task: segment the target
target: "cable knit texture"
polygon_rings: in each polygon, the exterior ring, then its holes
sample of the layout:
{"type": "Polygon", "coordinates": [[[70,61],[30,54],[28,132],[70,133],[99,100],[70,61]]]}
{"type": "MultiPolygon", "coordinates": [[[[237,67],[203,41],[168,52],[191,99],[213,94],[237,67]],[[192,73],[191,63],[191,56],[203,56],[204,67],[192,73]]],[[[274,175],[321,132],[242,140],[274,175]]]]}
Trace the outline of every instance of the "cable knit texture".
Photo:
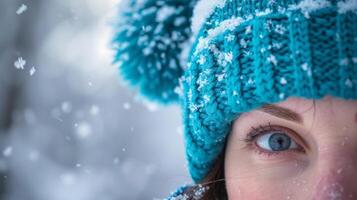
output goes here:
{"type": "Polygon", "coordinates": [[[349,99],[357,99],[357,28],[356,1],[303,1],[291,0],[279,1],[227,0],[224,8],[217,8],[200,30],[199,34],[193,45],[188,65],[183,82],[184,88],[184,97],[182,102],[185,130],[186,154],[191,175],[196,182],[201,181],[209,171],[215,160],[223,148],[232,123],[240,114],[259,107],[267,103],[276,103],[293,96],[311,99],[319,99],[327,95],[349,99]],[[342,5],[350,3],[352,7],[347,11],[342,10],[342,5]]]}
{"type": "MultiPolygon", "coordinates": [[[[348,99],[357,99],[357,0],[219,0],[219,4],[207,17],[202,13],[206,21],[198,29],[197,36],[190,41],[190,27],[195,1],[185,0],[130,0],[128,7],[121,15],[116,36],[113,41],[117,52],[115,61],[120,64],[120,71],[126,81],[137,87],[144,96],[163,103],[180,102],[182,109],[187,160],[190,173],[195,182],[201,181],[207,174],[223,148],[227,137],[230,132],[232,123],[241,113],[250,111],[268,103],[276,103],[291,97],[302,97],[310,99],[319,99],[327,95],[348,99]],[[181,60],[180,56],[184,51],[184,44],[189,44],[190,51],[187,60],[181,60]]],[[[195,13],[198,19],[202,19],[201,13],[195,13]]]]}

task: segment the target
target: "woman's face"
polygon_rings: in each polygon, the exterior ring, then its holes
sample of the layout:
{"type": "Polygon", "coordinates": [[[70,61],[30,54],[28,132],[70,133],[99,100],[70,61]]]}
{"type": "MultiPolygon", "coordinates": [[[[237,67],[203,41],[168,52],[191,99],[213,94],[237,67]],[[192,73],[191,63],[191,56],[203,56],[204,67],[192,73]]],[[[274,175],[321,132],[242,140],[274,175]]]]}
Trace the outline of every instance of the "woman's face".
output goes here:
{"type": "Polygon", "coordinates": [[[357,101],[350,101],[329,97],[314,101],[298,98],[291,98],[283,102],[272,105],[268,105],[260,109],[242,114],[234,123],[227,145],[225,157],[225,173],[227,192],[230,200],[249,199],[257,200],[262,199],[296,199],[300,200],[317,199],[325,200],[346,199],[357,199],[357,101]]]}

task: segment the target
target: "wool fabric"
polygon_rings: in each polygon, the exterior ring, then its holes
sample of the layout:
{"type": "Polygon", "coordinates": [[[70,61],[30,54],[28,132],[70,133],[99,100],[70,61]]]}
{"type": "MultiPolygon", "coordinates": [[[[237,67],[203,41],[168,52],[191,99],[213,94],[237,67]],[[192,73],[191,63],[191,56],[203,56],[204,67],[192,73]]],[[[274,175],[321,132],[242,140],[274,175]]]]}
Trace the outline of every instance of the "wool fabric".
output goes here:
{"type": "MultiPolygon", "coordinates": [[[[309,99],[320,99],[327,95],[347,99],[357,99],[357,0],[351,0],[243,0],[225,0],[223,6],[220,0],[220,5],[207,12],[212,12],[199,27],[198,32],[189,44],[189,54],[182,72],[175,73],[166,80],[175,79],[175,85],[181,84],[181,92],[177,92],[183,116],[185,145],[189,171],[194,181],[199,183],[211,169],[218,155],[222,152],[233,121],[243,113],[260,107],[266,104],[277,103],[285,100],[290,97],[301,97],[309,99]]],[[[148,77],[157,84],[153,89],[160,89],[154,94],[160,94],[168,89],[165,81],[160,83],[160,78],[154,80],[157,75],[161,76],[168,68],[168,59],[159,57],[153,52],[146,56],[135,58],[136,53],[130,53],[131,58],[122,63],[122,68],[149,68],[139,74],[135,74],[136,78],[148,77]],[[153,59],[150,63],[165,63],[167,65],[151,74],[145,74],[151,70],[146,59],[153,59]]],[[[174,55],[183,51],[166,47],[164,53],[174,55]]],[[[118,53],[118,57],[124,53],[128,53],[128,49],[122,48],[118,53]]],[[[132,49],[136,45],[137,39],[129,42],[132,49]]],[[[194,14],[190,11],[186,10],[186,19],[194,14]]],[[[185,23],[185,30],[181,33],[191,33],[186,29],[190,25],[185,23]]],[[[183,41],[189,41],[189,35],[185,35],[183,41]]],[[[193,6],[187,6],[186,9],[193,9],[193,6]]],[[[180,27],[174,30],[180,33],[180,27]]],[[[172,43],[175,48],[178,43],[172,43]]],[[[172,92],[173,86],[168,88],[172,92]]],[[[189,2],[178,1],[184,4],[189,2]]]]}

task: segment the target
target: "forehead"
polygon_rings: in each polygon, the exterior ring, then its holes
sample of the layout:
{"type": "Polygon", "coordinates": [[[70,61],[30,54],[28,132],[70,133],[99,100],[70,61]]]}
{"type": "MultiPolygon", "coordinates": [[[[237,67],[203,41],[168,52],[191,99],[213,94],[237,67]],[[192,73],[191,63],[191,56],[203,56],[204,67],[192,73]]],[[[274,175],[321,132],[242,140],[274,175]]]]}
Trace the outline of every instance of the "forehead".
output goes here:
{"type": "Polygon", "coordinates": [[[314,112],[318,112],[333,117],[348,116],[352,116],[353,120],[357,123],[357,100],[347,100],[333,97],[329,96],[324,97],[324,98],[316,100],[301,98],[297,98],[295,97],[289,98],[285,101],[274,104],[281,107],[289,109],[303,116],[310,114],[314,112]]]}
{"type": "MultiPolygon", "coordinates": [[[[285,108],[286,108],[300,114],[302,114],[310,110],[314,109],[314,100],[302,98],[292,97],[284,101],[274,104],[275,105],[285,108]]],[[[328,100],[327,98],[326,100],[328,100]]]]}

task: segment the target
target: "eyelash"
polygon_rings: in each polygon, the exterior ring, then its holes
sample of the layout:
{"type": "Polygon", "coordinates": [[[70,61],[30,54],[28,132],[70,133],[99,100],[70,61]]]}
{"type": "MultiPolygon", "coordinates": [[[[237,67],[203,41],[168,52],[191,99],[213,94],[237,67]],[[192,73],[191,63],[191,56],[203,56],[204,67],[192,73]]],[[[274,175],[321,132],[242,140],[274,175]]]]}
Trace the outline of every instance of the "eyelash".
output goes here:
{"type": "Polygon", "coordinates": [[[252,148],[256,153],[264,155],[269,157],[271,156],[275,156],[287,153],[295,152],[304,153],[305,151],[303,147],[294,139],[289,132],[293,132],[290,129],[278,126],[273,125],[272,126],[270,122],[266,125],[260,125],[257,127],[251,127],[251,129],[244,140],[249,148],[252,148]],[[285,133],[295,141],[299,147],[298,149],[293,150],[279,151],[281,152],[277,151],[276,152],[263,150],[263,149],[257,146],[256,141],[257,138],[272,131],[282,131],[285,133]]]}

